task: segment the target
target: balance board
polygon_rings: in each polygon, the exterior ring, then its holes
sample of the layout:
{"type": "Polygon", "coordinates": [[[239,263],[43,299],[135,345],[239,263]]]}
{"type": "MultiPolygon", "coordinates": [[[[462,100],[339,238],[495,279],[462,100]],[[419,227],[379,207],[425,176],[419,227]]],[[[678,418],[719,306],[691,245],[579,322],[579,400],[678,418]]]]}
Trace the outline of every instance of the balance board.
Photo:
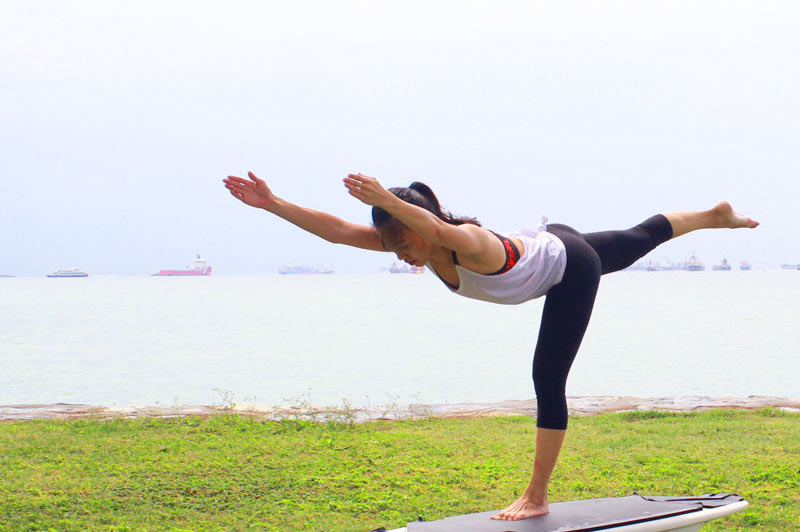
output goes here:
{"type": "Polygon", "coordinates": [[[627,497],[590,499],[549,504],[550,514],[516,521],[491,520],[490,517],[497,514],[499,510],[450,517],[436,521],[408,523],[406,528],[397,529],[387,532],[584,532],[600,530],[612,530],[616,532],[697,531],[703,523],[744,509],[749,503],[736,494],[723,493],[703,495],[696,497],[647,497],[636,494],[627,497]]]}

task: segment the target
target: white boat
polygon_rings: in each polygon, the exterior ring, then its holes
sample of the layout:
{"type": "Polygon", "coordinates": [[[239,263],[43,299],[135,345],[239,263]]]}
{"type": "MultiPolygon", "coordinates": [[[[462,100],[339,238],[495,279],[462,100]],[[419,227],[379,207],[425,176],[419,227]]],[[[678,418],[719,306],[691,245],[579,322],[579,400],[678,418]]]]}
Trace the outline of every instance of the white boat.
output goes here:
{"type": "Polygon", "coordinates": [[[60,269],[47,275],[47,277],[54,278],[73,278],[88,277],[89,273],[84,271],[77,268],[72,268],[68,269],[60,269]]]}
{"type": "Polygon", "coordinates": [[[489,519],[500,510],[451,517],[436,521],[408,523],[407,527],[386,531],[391,532],[552,532],[557,531],[572,532],[602,530],[609,530],[613,532],[660,532],[664,531],[696,532],[706,522],[743,510],[749,503],[735,494],[713,494],[696,497],[645,497],[635,494],[628,497],[592,499],[549,504],[550,514],[518,521],[496,520],[489,519]]]}

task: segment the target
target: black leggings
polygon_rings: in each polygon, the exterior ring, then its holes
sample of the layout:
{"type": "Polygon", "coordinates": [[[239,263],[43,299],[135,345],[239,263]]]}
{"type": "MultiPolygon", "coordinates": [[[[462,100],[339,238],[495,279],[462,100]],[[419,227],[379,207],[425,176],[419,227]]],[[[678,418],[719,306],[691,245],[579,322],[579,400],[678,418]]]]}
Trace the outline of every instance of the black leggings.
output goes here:
{"type": "Polygon", "coordinates": [[[672,238],[673,233],[671,225],[665,216],[658,214],[627,230],[597,232],[583,234],[565,225],[557,224],[547,224],[547,231],[555,235],[565,243],[567,259],[565,271],[561,282],[550,289],[546,297],[533,363],[533,378],[537,399],[537,427],[566,430],[568,414],[565,391],[567,377],[589,322],[601,275],[620,270],[629,266],[660,244],[672,238]]]}

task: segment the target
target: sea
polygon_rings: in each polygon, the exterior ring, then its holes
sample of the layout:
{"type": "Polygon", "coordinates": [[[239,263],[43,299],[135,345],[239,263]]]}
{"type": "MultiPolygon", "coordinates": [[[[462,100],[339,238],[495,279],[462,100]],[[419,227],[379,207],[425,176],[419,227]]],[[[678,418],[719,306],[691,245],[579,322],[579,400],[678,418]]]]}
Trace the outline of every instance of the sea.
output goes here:
{"type": "MultiPolygon", "coordinates": [[[[533,398],[532,361],[544,298],[513,306],[496,305],[455,296],[428,272],[422,275],[378,273],[372,274],[213,276],[201,277],[95,276],[67,279],[20,277],[0,279],[0,405],[76,403],[104,406],[149,405],[220,405],[243,401],[274,406],[315,405],[366,407],[391,404],[487,402],[533,398]]],[[[725,271],[622,271],[603,277],[590,324],[570,374],[566,393],[571,396],[677,397],[690,395],[738,397],[757,395],[800,398],[800,272],[779,270],[725,271]]]]}

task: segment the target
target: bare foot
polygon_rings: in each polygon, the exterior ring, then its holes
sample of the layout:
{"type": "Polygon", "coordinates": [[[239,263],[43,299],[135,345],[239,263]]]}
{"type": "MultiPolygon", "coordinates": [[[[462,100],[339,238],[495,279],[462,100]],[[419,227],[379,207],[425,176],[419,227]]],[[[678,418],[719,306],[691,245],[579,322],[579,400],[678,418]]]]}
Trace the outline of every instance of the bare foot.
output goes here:
{"type": "Polygon", "coordinates": [[[712,211],[717,217],[717,227],[726,228],[740,228],[744,227],[751,228],[756,228],[760,223],[733,210],[730,204],[726,201],[722,201],[713,208],[712,211]]]}
{"type": "Polygon", "coordinates": [[[542,501],[534,501],[523,496],[499,513],[490,518],[494,520],[519,520],[546,514],[549,513],[548,503],[546,499],[542,501]]]}

